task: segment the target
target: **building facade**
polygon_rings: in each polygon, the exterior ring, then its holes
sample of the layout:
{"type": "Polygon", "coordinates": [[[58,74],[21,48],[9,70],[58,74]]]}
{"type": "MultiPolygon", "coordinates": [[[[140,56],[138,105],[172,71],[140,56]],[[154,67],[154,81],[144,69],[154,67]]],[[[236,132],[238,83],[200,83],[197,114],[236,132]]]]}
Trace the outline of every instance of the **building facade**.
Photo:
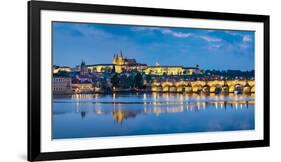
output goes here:
{"type": "Polygon", "coordinates": [[[53,93],[54,95],[59,94],[71,94],[72,92],[72,84],[71,86],[72,79],[69,77],[53,77],[53,85],[52,83],[53,87],[52,86],[53,90],[53,93]]]}
{"type": "Polygon", "coordinates": [[[95,64],[93,65],[87,65],[87,68],[89,72],[94,72],[98,73],[107,72],[112,72],[112,71],[114,68],[114,64],[95,64]]]}
{"type": "Polygon", "coordinates": [[[53,66],[53,73],[55,74],[61,72],[71,72],[72,70],[70,67],[66,66],[60,66],[62,67],[58,66],[53,66]]]}
{"type": "Polygon", "coordinates": [[[146,64],[139,63],[134,59],[130,59],[126,57],[124,57],[122,51],[118,54],[114,54],[112,64],[103,64],[87,65],[87,70],[90,72],[95,72],[99,73],[106,72],[114,72],[119,73],[131,71],[137,71],[145,73],[147,75],[160,75],[158,76],[165,75],[186,75],[201,74],[201,69],[200,71],[199,66],[193,67],[173,66],[162,66],[158,63],[157,62],[155,66],[149,66],[146,64]]]}
{"type": "Polygon", "coordinates": [[[156,66],[148,66],[144,71],[145,74],[148,75],[156,75],[160,76],[171,75],[186,75],[201,74],[201,72],[199,68],[197,67],[192,67],[174,66],[160,66],[159,62],[158,64],[157,62],[156,66]]]}
{"type": "Polygon", "coordinates": [[[133,70],[142,71],[146,69],[147,67],[147,65],[145,64],[139,63],[134,59],[128,59],[126,56],[124,59],[122,52],[121,50],[119,56],[118,54],[114,54],[113,59],[113,64],[115,67],[115,72],[120,73],[125,71],[129,71],[133,70]]]}
{"type": "Polygon", "coordinates": [[[90,83],[81,83],[77,84],[72,84],[72,88],[74,93],[89,93],[97,91],[97,89],[96,89],[94,84],[90,83]]]}

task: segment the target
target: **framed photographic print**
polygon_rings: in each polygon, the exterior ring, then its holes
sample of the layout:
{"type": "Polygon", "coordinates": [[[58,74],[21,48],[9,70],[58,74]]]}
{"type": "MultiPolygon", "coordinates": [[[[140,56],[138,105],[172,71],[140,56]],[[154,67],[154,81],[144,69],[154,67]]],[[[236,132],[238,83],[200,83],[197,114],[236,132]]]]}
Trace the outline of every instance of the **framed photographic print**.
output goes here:
{"type": "Polygon", "coordinates": [[[28,5],[28,62],[28,160],[32,161],[131,155],[221,149],[269,146],[269,16],[180,10],[69,3],[30,1],[28,5]]]}

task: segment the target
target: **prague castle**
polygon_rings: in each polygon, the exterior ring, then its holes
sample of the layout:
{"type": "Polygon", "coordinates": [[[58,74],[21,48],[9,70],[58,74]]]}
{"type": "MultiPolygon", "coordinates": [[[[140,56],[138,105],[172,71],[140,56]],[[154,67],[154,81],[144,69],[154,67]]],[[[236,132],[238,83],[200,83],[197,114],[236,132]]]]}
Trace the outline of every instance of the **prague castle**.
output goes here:
{"type": "Polygon", "coordinates": [[[114,54],[113,60],[113,64],[115,67],[115,72],[120,73],[124,71],[130,71],[132,70],[143,71],[148,68],[146,64],[137,63],[135,59],[132,59],[124,58],[121,50],[120,55],[117,54],[117,55],[114,54]]]}
{"type": "MultiPolygon", "coordinates": [[[[157,62],[155,66],[149,66],[146,64],[139,63],[134,59],[130,59],[126,57],[124,57],[122,52],[121,50],[119,54],[114,54],[112,64],[103,64],[85,65],[85,61],[84,63],[83,61],[80,67],[81,68],[86,66],[86,69],[90,72],[102,73],[103,72],[113,72],[120,73],[124,72],[137,71],[145,73],[147,75],[160,75],[158,76],[167,75],[185,75],[200,74],[201,72],[198,66],[194,67],[173,66],[162,66],[158,63],[157,62]]],[[[62,68],[56,68],[54,71],[65,70],[62,68]]],[[[70,68],[66,70],[69,71],[70,68]]]]}

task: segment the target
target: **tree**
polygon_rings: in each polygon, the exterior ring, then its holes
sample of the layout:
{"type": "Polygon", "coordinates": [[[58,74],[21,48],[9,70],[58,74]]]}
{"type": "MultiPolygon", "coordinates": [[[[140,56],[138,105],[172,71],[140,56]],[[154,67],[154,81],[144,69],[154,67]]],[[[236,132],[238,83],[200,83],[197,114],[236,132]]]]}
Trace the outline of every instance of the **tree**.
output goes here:
{"type": "Polygon", "coordinates": [[[146,75],[146,77],[147,83],[151,83],[152,79],[151,75],[146,75]]]}
{"type": "Polygon", "coordinates": [[[114,73],[111,78],[111,82],[113,87],[119,87],[120,79],[117,73],[114,73]]]}
{"type": "Polygon", "coordinates": [[[108,73],[112,72],[112,69],[109,67],[105,67],[104,70],[104,72],[110,72],[108,73]]]}
{"type": "Polygon", "coordinates": [[[133,87],[140,89],[142,89],[144,87],[143,82],[143,78],[141,74],[139,73],[137,73],[134,80],[134,84],[135,86],[133,87]]]}
{"type": "Polygon", "coordinates": [[[129,87],[129,88],[133,88],[134,86],[134,77],[135,76],[131,75],[127,78],[127,83],[129,87]]]}
{"type": "Polygon", "coordinates": [[[99,79],[97,83],[97,87],[101,88],[104,92],[109,92],[110,91],[110,87],[109,89],[106,79],[99,79]]]}
{"type": "Polygon", "coordinates": [[[113,73],[116,73],[115,65],[114,64],[111,72],[113,73]]]}
{"type": "Polygon", "coordinates": [[[122,88],[126,89],[130,87],[128,84],[128,77],[125,75],[121,75],[120,78],[120,84],[119,84],[121,88],[122,88]]]}

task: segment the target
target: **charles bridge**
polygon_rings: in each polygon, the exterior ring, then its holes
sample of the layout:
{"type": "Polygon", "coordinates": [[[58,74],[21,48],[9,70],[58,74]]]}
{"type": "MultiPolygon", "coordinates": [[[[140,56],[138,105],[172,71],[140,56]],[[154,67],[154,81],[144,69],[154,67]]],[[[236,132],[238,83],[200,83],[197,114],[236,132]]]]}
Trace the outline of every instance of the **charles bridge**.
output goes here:
{"type": "Polygon", "coordinates": [[[199,92],[208,93],[255,93],[255,81],[253,80],[215,80],[213,81],[155,81],[150,84],[151,90],[153,92],[177,92],[196,93],[201,93],[199,92]]]}

